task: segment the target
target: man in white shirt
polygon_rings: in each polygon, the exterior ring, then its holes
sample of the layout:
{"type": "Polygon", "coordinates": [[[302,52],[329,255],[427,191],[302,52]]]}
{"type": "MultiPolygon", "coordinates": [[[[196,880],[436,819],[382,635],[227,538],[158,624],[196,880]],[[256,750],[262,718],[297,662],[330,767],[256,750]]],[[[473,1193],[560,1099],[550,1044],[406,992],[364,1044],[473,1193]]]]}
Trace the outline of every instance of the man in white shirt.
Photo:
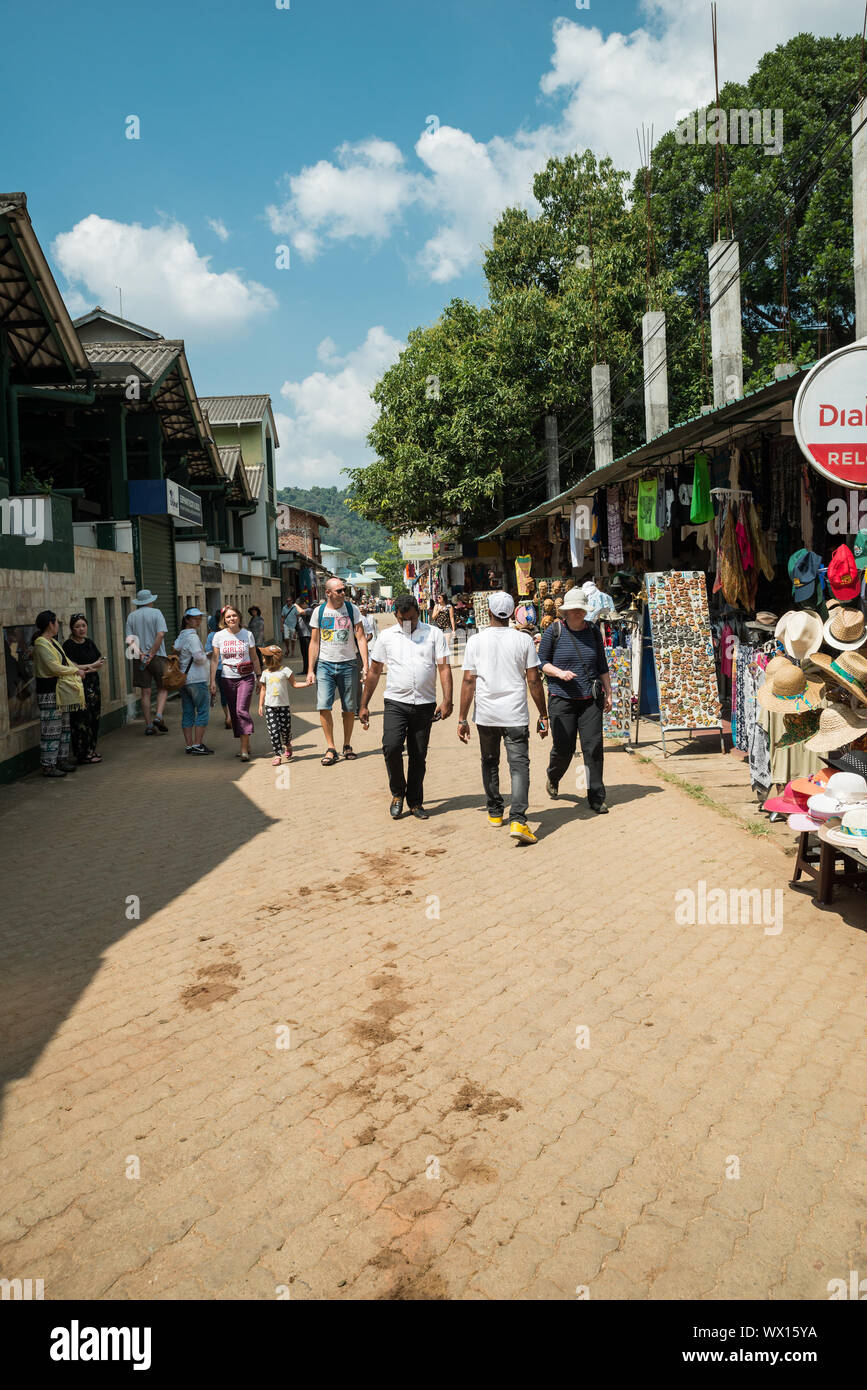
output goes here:
{"type": "Polygon", "coordinates": [[[511,778],[510,836],[523,843],[536,843],[536,838],[526,821],[530,780],[528,684],[540,716],[536,731],[544,738],[547,733],[546,697],[539,671],[539,658],[531,635],[508,626],[514,611],[514,601],[508,593],[501,591],[489,595],[490,625],[468,639],[464,659],[458,737],[468,744],[471,730],[466,715],[475,696],[474,721],[477,727],[482,757],[482,779],[486,795],[489,825],[502,826],[504,803],[499,788],[500,743],[504,742],[511,778]]]}
{"type": "Polygon", "coordinates": [[[134,610],[128,616],[125,629],[127,652],[133,661],[132,682],[138,691],[145,723],[145,734],[169,733],[163,717],[168,693],[161,682],[167,665],[167,657],[164,640],[168,630],[167,624],[162,612],[153,606],[158,596],[149,589],[140,589],[133,600],[134,610]],[[151,686],[155,681],[157,689],[155,718],[151,719],[151,686]]]}
{"type": "Polygon", "coordinates": [[[390,813],[395,820],[401,817],[405,798],[412,815],[421,820],[429,819],[423,803],[423,786],[431,727],[435,717],[448,718],[452,711],[452,675],[445,637],[439,629],[420,622],[419,604],[411,594],[403,594],[396,599],[394,609],[397,624],[378,634],[372,650],[369,673],[365,682],[359,718],[363,728],[369,727],[369,703],[383,670],[387,665],[382,744],[392,797],[390,813]],[[442,702],[436,707],[436,680],[438,670],[442,689],[442,702]],[[408,754],[408,766],[405,775],[403,763],[404,744],[408,754]]]}

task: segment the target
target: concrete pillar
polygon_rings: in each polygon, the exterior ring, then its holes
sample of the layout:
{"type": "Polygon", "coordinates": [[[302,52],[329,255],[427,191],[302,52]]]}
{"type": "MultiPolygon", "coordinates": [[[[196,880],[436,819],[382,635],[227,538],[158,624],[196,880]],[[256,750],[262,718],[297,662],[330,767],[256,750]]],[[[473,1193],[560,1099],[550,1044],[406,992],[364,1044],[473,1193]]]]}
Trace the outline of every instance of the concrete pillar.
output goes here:
{"type": "Polygon", "coordinates": [[[591,368],[591,383],[593,407],[595,468],[599,469],[613,462],[613,433],[611,412],[610,369],[608,363],[598,363],[591,368]]]}
{"type": "Polygon", "coordinates": [[[857,106],[852,118],[852,178],[853,200],[854,268],[856,319],[856,340],[867,335],[867,127],[858,129],[867,117],[867,98],[857,106]]]}
{"type": "Polygon", "coordinates": [[[546,498],[550,499],[559,495],[561,490],[560,483],[558,434],[557,416],[553,414],[545,415],[546,474],[546,498]]]}
{"type": "Polygon", "coordinates": [[[741,301],[739,269],[739,247],[736,241],[720,240],[709,250],[711,342],[715,409],[743,396],[743,367],[741,301]]]}
{"type": "Polygon", "coordinates": [[[666,329],[665,313],[660,311],[647,311],[642,320],[646,438],[647,442],[668,431],[669,426],[666,329]]]}

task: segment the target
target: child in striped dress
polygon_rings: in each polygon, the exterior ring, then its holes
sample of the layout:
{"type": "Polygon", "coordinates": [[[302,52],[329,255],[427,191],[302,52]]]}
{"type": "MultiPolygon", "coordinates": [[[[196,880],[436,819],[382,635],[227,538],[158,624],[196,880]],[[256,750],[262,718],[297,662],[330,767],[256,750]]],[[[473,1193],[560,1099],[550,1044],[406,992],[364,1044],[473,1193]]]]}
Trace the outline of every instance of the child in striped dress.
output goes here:
{"type": "Polygon", "coordinates": [[[280,666],[284,654],[277,644],[261,648],[263,670],[260,679],[259,715],[265,717],[274,755],[272,765],[280,765],[282,755],[288,763],[293,755],[291,743],[291,713],[289,701],[289,687],[297,688],[299,684],[294,675],[287,667],[280,666]]]}

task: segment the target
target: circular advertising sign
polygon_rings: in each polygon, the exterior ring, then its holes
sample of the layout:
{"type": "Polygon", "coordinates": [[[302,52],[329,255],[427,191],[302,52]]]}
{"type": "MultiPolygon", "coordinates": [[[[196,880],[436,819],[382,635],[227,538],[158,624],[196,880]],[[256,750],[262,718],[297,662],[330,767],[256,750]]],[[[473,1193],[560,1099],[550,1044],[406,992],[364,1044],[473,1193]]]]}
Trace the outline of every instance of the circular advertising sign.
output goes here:
{"type": "Polygon", "coordinates": [[[800,448],[809,463],[825,476],[839,485],[850,488],[867,488],[867,340],[862,340],[829,354],[812,368],[803,381],[796,396],[793,413],[795,435],[800,448]]]}

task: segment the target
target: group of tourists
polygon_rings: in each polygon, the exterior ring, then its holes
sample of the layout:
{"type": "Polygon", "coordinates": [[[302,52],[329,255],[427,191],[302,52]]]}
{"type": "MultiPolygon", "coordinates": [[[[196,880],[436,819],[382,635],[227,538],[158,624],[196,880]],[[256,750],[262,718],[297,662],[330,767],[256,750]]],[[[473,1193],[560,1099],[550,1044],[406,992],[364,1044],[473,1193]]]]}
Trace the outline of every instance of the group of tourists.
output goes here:
{"type": "MultiPolygon", "coordinates": [[[[201,630],[205,614],[196,607],[187,608],[170,654],[165,650],[168,626],[151,590],[139,590],[125,628],[134,685],[140,696],[146,736],[169,732],[163,714],[170,689],[179,689],[185,754],[196,758],[214,753],[204,740],[218,694],[242,762],[249,762],[253,698],[258,685],[258,715],[265,718],[275,766],[293,760],[291,690],[316,684],[316,706],[325,742],[322,766],[358,759],[352,742],[356,719],[368,730],[371,700],[385,671],[382,747],[390,793],[390,816],[398,821],[406,810],[418,820],[428,820],[424,789],[431,726],[453,714],[452,639],[456,630],[447,600],[438,601],[431,623],[422,622],[417,598],[405,593],[394,602],[395,624],[380,632],[368,606],[352,603],[343,579],[328,579],[323,600],[314,605],[288,600],[282,611],[284,645],[264,643],[265,626],[259,609],[251,607],[246,625],[238,608],[228,604],[210,617],[204,643],[201,630]],[[297,677],[283,662],[300,644],[302,669],[297,677]],[[340,701],[341,749],[335,740],[334,707],[340,701]]],[[[506,803],[498,782],[501,750],[505,748],[510,775],[509,834],[522,843],[536,842],[529,824],[530,740],[529,693],[537,711],[536,729],[541,739],[553,735],[545,788],[553,800],[580,742],[589,808],[600,815],[607,812],[603,772],[603,714],[611,709],[611,685],[604,645],[597,625],[587,620],[587,599],[581,589],[571,589],[537,645],[529,631],[510,624],[515,615],[514,599],[502,590],[488,596],[490,625],[469,635],[464,656],[457,734],[463,744],[471,742],[470,708],[479,738],[482,780],[490,826],[503,826],[506,803]]],[[[105,661],[88,635],[85,615],[72,614],[69,639],[59,644],[57,615],[46,610],[36,618],[35,665],[42,734],[42,775],[62,778],[83,762],[100,762],[95,746],[99,725],[99,670],[105,661]]]]}

